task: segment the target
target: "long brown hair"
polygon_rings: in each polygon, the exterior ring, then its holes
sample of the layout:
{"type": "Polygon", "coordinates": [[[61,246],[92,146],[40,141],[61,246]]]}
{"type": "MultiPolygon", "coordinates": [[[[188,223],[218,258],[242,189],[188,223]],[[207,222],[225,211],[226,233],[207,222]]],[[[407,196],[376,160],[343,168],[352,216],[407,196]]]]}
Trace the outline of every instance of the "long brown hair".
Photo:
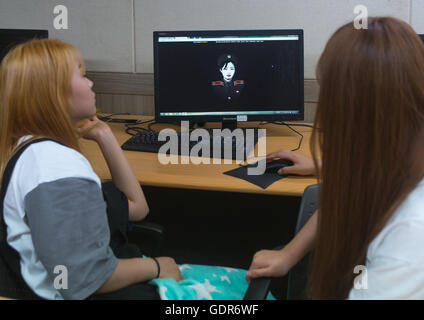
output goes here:
{"type": "Polygon", "coordinates": [[[356,30],[351,22],[336,31],[327,44],[317,66],[317,76],[320,82],[320,92],[311,144],[315,162],[319,151],[322,158],[322,167],[319,173],[319,179],[322,184],[319,197],[320,207],[317,236],[309,288],[311,298],[328,299],[341,299],[347,297],[354,281],[354,266],[364,264],[368,245],[384,226],[397,207],[423,176],[423,172],[417,166],[415,147],[424,122],[424,44],[409,25],[394,18],[369,18],[368,29],[356,30]]]}
{"type": "Polygon", "coordinates": [[[79,150],[78,138],[70,117],[69,106],[72,74],[76,63],[84,70],[84,63],[80,52],[73,46],[55,39],[43,39],[30,41],[13,48],[4,58],[0,66],[0,181],[7,161],[15,150],[19,138],[28,135],[35,137],[47,137],[57,140],[70,147],[79,150]]]}

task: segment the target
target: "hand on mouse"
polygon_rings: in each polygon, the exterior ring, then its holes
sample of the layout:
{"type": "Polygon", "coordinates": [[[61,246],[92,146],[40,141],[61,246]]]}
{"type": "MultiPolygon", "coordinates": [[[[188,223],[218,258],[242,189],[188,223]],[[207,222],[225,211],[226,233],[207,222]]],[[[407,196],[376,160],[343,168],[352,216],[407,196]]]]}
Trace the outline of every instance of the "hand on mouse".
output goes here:
{"type": "Polygon", "coordinates": [[[312,158],[306,156],[297,152],[282,149],[271,153],[266,156],[267,162],[269,162],[276,158],[291,160],[294,164],[292,166],[288,166],[281,168],[277,173],[281,175],[285,174],[308,175],[315,175],[316,173],[315,166],[312,158]]]}

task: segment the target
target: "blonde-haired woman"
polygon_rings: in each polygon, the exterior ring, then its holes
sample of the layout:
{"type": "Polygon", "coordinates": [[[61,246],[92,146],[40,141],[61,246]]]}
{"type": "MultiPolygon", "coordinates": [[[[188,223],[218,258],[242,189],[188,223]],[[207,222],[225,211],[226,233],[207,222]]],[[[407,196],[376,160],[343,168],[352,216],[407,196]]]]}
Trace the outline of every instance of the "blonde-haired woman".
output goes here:
{"type": "Polygon", "coordinates": [[[100,181],[88,162],[80,152],[78,136],[97,142],[109,167],[114,183],[128,198],[129,220],[135,221],[143,219],[148,213],[149,209],[142,190],[109,127],[95,116],[95,95],[92,90],[93,83],[85,77],[85,66],[80,52],[73,46],[54,39],[31,40],[12,49],[3,60],[0,67],[0,162],[1,178],[9,160],[20,147],[33,139],[41,137],[52,139],[31,144],[20,156],[13,171],[4,199],[2,221],[7,229],[7,246],[19,254],[21,277],[36,296],[47,299],[84,299],[97,294],[118,292],[133,285],[142,284],[138,298],[154,299],[158,297],[155,289],[150,289],[145,282],[158,276],[181,279],[181,274],[174,260],[166,257],[150,258],[118,259],[109,246],[110,233],[100,181]],[[56,266],[66,266],[68,279],[66,289],[57,289],[53,281],[57,275],[56,266]]]}

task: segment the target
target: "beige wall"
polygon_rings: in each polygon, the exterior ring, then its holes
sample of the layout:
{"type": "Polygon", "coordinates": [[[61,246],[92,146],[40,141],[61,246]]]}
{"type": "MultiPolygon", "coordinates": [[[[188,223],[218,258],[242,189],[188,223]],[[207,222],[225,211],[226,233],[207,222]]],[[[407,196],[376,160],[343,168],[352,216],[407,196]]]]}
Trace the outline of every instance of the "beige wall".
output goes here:
{"type": "Polygon", "coordinates": [[[336,28],[354,18],[353,8],[359,4],[367,5],[370,15],[389,15],[398,17],[412,24],[416,31],[424,33],[424,0],[419,0],[31,0],[0,0],[0,28],[48,28],[52,37],[56,37],[76,45],[82,52],[87,62],[88,70],[96,71],[153,73],[152,33],[155,30],[238,29],[291,28],[301,28],[305,30],[305,78],[315,78],[314,70],[318,58],[327,40],[336,28]],[[55,30],[53,26],[53,7],[58,4],[64,5],[68,8],[69,18],[69,30],[55,30]]]}
{"type": "Polygon", "coordinates": [[[167,30],[178,29],[182,30],[209,29],[284,29],[297,28],[304,29],[305,37],[305,78],[315,78],[315,65],[327,41],[336,28],[347,22],[352,21],[355,16],[353,12],[354,7],[359,4],[367,5],[370,15],[392,15],[409,22],[410,0],[311,0],[213,0],[182,0],[178,1],[166,0],[146,1],[140,0],[135,2],[136,18],[135,22],[136,38],[136,72],[153,72],[151,30],[167,30]]]}
{"type": "MultiPolygon", "coordinates": [[[[105,112],[127,112],[153,115],[154,107],[152,71],[153,73],[153,62],[152,32],[160,30],[281,29],[297,28],[304,29],[305,63],[305,79],[314,79],[316,63],[328,39],[337,28],[355,18],[354,7],[360,4],[367,6],[370,16],[383,15],[395,16],[411,24],[417,33],[424,33],[424,0],[183,0],[0,0],[0,28],[37,28],[48,29],[50,38],[58,38],[73,44],[80,49],[86,61],[87,69],[96,80],[95,90],[98,95],[98,107],[105,112]],[[52,10],[59,4],[68,7],[69,30],[56,30],[53,26],[54,15],[52,10]],[[134,89],[134,83],[141,83],[146,90],[134,89]],[[113,78],[112,85],[107,85],[105,77],[113,78]],[[125,90],[116,90],[116,84],[121,84],[125,90]],[[130,76],[122,73],[135,73],[133,83],[130,76]],[[108,72],[103,76],[95,72],[108,72]]],[[[315,80],[306,80],[305,85],[305,121],[312,121],[315,113],[317,90],[315,80]]]]}
{"type": "Polygon", "coordinates": [[[75,45],[82,53],[86,61],[88,70],[119,72],[130,72],[134,71],[132,60],[134,55],[133,44],[133,9],[133,0],[0,0],[0,28],[19,28],[49,29],[49,38],[57,38],[75,45]],[[55,6],[60,4],[68,7],[68,30],[56,30],[53,26],[54,15],[53,10],[55,6]]]}

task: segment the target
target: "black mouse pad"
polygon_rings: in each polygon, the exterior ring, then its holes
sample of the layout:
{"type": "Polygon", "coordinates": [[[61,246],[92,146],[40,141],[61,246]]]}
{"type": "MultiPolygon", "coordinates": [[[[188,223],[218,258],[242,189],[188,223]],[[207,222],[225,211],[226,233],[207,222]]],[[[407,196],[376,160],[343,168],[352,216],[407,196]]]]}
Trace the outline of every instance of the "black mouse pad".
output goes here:
{"type": "Polygon", "coordinates": [[[267,173],[265,172],[261,175],[248,175],[248,167],[257,167],[257,164],[251,164],[225,172],[224,174],[245,180],[262,188],[265,189],[269,186],[275,182],[288,176],[289,175],[280,175],[277,173],[267,173]]]}

